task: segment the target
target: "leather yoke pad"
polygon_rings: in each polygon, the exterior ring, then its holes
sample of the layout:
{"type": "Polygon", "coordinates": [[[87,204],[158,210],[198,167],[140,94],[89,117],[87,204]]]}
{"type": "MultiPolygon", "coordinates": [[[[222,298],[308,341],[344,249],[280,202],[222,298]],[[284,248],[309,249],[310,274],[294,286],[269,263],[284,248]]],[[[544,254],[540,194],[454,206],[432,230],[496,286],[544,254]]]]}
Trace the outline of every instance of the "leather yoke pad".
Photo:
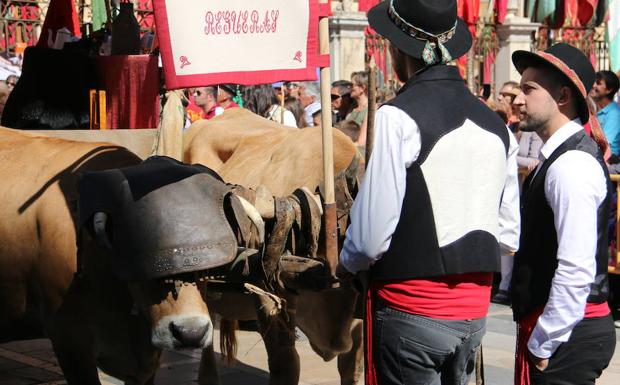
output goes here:
{"type": "Polygon", "coordinates": [[[115,271],[119,278],[130,280],[144,280],[209,269],[229,263],[236,257],[237,241],[224,212],[224,202],[231,189],[212,170],[200,165],[186,165],[166,157],[151,157],[141,164],[131,167],[84,174],[79,183],[79,227],[88,222],[96,212],[101,211],[108,215],[115,271]]]}

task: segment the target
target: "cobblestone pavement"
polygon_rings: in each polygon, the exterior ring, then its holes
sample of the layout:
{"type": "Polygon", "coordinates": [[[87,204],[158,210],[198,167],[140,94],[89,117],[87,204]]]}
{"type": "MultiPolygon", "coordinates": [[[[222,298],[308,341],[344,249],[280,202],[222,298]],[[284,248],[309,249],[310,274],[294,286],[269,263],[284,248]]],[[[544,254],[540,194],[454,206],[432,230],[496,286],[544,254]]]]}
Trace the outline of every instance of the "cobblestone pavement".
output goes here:
{"type": "MultiPolygon", "coordinates": [[[[0,385],[56,385],[65,384],[48,340],[34,340],[8,343],[0,345],[0,385]]],[[[507,307],[493,304],[490,309],[486,335],[483,342],[484,365],[486,385],[506,385],[512,383],[515,339],[515,329],[511,317],[511,310],[507,307]]],[[[223,385],[239,385],[243,384],[264,385],[268,384],[268,377],[266,353],[259,335],[253,332],[239,332],[239,342],[238,363],[231,367],[221,366],[220,373],[223,385]]],[[[162,366],[156,378],[156,385],[183,385],[196,384],[197,368],[201,353],[195,349],[187,351],[168,351],[163,355],[162,366]]],[[[335,360],[328,363],[323,362],[317,355],[312,352],[307,341],[302,338],[297,345],[302,367],[300,385],[339,385],[335,360]]],[[[609,367],[596,384],[600,385],[618,385],[620,381],[620,335],[615,355],[609,367]]],[[[119,381],[101,373],[102,385],[123,384],[119,381]]],[[[215,341],[219,338],[216,331],[215,341]]]]}

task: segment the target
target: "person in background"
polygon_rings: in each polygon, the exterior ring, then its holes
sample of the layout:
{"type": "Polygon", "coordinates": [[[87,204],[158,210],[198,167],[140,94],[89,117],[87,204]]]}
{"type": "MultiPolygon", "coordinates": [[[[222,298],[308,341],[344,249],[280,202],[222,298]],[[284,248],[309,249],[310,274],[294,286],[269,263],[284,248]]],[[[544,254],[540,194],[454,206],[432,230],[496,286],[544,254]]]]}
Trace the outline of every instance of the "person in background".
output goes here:
{"type": "Polygon", "coordinates": [[[557,43],[543,52],[516,51],[512,55],[513,64],[521,75],[521,93],[514,101],[521,111],[520,131],[536,132],[544,143],[541,149],[541,162],[523,183],[522,206],[522,228],[519,248],[514,259],[512,283],[512,306],[514,318],[518,322],[517,349],[515,363],[515,384],[560,384],[593,385],[612,358],[616,342],[614,327],[607,299],[609,291],[607,267],[609,255],[607,231],[611,194],[611,184],[601,149],[606,143],[598,144],[585,133],[582,125],[590,120],[590,112],[586,100],[587,94],[595,81],[595,72],[587,56],[578,49],[565,43],[557,43]]]}
{"type": "Polygon", "coordinates": [[[218,86],[217,103],[225,110],[232,108],[237,108],[240,106],[233,100],[237,95],[236,91],[238,86],[231,84],[222,84],[218,86]]]}
{"type": "Polygon", "coordinates": [[[286,82],[284,83],[285,91],[285,97],[290,97],[294,98],[299,99],[300,93],[300,86],[298,83],[294,82],[286,82]]]}
{"type": "Polygon", "coordinates": [[[508,117],[510,113],[510,112],[509,108],[503,103],[499,103],[501,102],[491,100],[487,100],[486,105],[493,111],[498,114],[498,115],[507,126],[508,122],[508,117]]]}
{"type": "Polygon", "coordinates": [[[2,113],[4,109],[7,100],[10,93],[10,91],[5,83],[0,83],[0,118],[2,117],[2,113]]]}
{"type": "Polygon", "coordinates": [[[365,146],[366,141],[367,127],[368,103],[368,72],[364,71],[353,72],[351,76],[352,87],[351,92],[351,96],[355,102],[355,107],[347,115],[345,119],[355,121],[360,127],[360,135],[357,143],[362,146],[365,146]]]}
{"type": "Polygon", "coordinates": [[[314,124],[312,117],[312,115],[316,110],[321,108],[320,99],[320,95],[319,84],[316,82],[304,82],[299,84],[299,98],[301,105],[305,109],[304,118],[308,126],[313,126],[314,124]]]}
{"type": "Polygon", "coordinates": [[[11,92],[19,80],[19,77],[16,75],[12,75],[14,74],[10,75],[5,79],[5,82],[8,88],[9,92],[11,92]]]}
{"type": "Polygon", "coordinates": [[[540,150],[543,144],[542,141],[536,132],[521,132],[519,142],[519,151],[517,157],[517,164],[520,170],[522,170],[527,174],[535,169],[539,163],[539,158],[540,150]]]}
{"type": "Polygon", "coordinates": [[[275,122],[288,126],[297,128],[297,126],[294,115],[289,111],[284,109],[279,105],[279,101],[271,84],[262,84],[264,85],[249,86],[244,88],[244,108],[249,110],[260,116],[275,122]]]}
{"type": "Polygon", "coordinates": [[[285,108],[290,111],[294,116],[298,128],[303,128],[308,127],[304,117],[305,116],[305,112],[301,105],[300,101],[298,99],[291,97],[287,97],[284,104],[285,108]]]}
{"type": "Polygon", "coordinates": [[[513,104],[514,99],[520,92],[518,83],[514,81],[508,81],[503,84],[498,94],[497,101],[501,103],[506,106],[509,112],[508,121],[508,125],[512,132],[516,133],[518,126],[518,111],[513,104]]]}
{"type": "Polygon", "coordinates": [[[347,121],[344,121],[339,125],[336,127],[348,136],[353,142],[357,142],[359,138],[360,130],[360,126],[355,122],[351,120],[347,121]]]}
{"type": "Polygon", "coordinates": [[[354,102],[351,96],[352,82],[345,80],[339,80],[332,83],[331,95],[333,118],[333,124],[335,125],[344,120],[348,114],[354,107],[354,102]]]}
{"type": "Polygon", "coordinates": [[[222,113],[223,113],[224,109],[217,103],[217,87],[209,86],[207,87],[199,87],[194,89],[193,95],[194,99],[194,103],[203,111],[202,118],[209,120],[222,113]]]}
{"type": "Polygon", "coordinates": [[[596,80],[589,94],[598,106],[597,117],[611,148],[611,153],[617,157],[620,156],[620,106],[614,102],[614,97],[620,87],[620,83],[618,78],[612,71],[600,71],[596,73],[596,80]]]}
{"type": "Polygon", "coordinates": [[[317,127],[322,125],[321,109],[319,107],[319,109],[313,112],[311,112],[313,121],[313,126],[317,126],[317,127]]]}

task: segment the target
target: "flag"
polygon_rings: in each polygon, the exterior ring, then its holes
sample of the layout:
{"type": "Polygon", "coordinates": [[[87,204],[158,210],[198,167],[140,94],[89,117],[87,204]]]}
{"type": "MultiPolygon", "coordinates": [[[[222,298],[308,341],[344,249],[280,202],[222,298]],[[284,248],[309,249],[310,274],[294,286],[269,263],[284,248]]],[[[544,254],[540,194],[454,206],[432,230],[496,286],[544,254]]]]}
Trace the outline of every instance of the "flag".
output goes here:
{"type": "Polygon", "coordinates": [[[614,72],[620,71],[620,0],[611,0],[609,3],[608,13],[609,11],[609,18],[607,24],[607,39],[611,66],[611,70],[614,72]]]}
{"type": "Polygon", "coordinates": [[[104,26],[107,21],[107,15],[105,5],[105,0],[92,0],[92,25],[93,31],[99,30],[104,26]]]}
{"type": "Polygon", "coordinates": [[[36,46],[43,47],[48,47],[47,43],[48,39],[49,29],[53,32],[52,40],[55,40],[56,36],[55,35],[56,31],[64,27],[68,29],[73,36],[80,36],[80,31],[76,9],[73,0],[50,0],[47,12],[38,42],[36,46]]]}

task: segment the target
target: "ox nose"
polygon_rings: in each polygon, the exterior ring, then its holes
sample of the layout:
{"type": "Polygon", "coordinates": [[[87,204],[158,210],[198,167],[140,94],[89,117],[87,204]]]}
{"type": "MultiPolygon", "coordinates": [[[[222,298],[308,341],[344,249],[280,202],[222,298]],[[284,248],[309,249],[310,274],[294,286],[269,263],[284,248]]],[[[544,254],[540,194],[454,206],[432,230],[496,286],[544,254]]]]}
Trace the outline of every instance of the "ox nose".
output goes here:
{"type": "Polygon", "coordinates": [[[183,347],[192,347],[201,348],[206,334],[210,332],[211,324],[209,323],[204,324],[188,323],[187,322],[179,323],[171,322],[169,326],[173,336],[183,347]]]}

